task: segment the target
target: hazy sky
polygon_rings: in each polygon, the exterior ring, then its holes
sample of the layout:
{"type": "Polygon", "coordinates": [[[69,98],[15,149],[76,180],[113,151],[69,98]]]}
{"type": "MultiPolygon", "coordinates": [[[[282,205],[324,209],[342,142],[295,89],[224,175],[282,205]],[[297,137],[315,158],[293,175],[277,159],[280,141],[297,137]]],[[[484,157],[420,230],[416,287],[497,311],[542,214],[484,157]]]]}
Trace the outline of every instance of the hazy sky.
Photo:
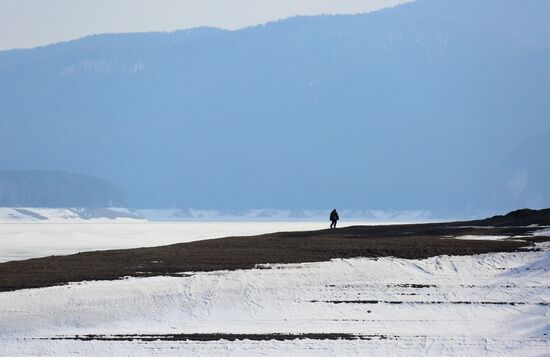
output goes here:
{"type": "Polygon", "coordinates": [[[211,26],[232,29],[248,26],[297,15],[304,15],[366,12],[411,1],[412,0],[0,0],[0,50],[16,48],[28,48],[77,38],[92,34],[105,33],[156,31],[170,31],[200,26],[211,26]]]}

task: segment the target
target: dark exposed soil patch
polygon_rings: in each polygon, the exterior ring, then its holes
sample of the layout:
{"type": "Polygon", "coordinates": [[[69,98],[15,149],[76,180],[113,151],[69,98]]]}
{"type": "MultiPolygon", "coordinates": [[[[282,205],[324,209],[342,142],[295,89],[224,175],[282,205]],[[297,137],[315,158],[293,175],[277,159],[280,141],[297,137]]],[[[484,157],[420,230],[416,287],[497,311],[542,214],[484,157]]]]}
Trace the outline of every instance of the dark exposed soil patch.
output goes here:
{"type": "Polygon", "coordinates": [[[469,224],[474,225],[503,226],[517,226],[540,225],[548,225],[550,220],[550,209],[535,210],[527,209],[522,209],[511,212],[505,215],[501,215],[481,220],[470,221],[469,224]]]}
{"type": "Polygon", "coordinates": [[[428,288],[436,287],[436,285],[428,284],[396,284],[394,285],[387,285],[387,287],[397,286],[398,287],[413,288],[417,289],[428,288]]]}
{"type": "Polygon", "coordinates": [[[468,305],[472,304],[477,305],[508,305],[512,306],[519,305],[532,305],[547,306],[549,303],[542,302],[538,303],[495,301],[405,301],[393,300],[389,301],[375,300],[312,300],[309,302],[316,303],[345,304],[407,304],[422,305],[445,304],[468,305]]]}
{"type": "Polygon", "coordinates": [[[275,340],[279,341],[311,339],[314,340],[359,340],[386,339],[390,337],[383,335],[363,335],[340,333],[311,333],[289,334],[278,333],[264,334],[239,334],[217,333],[209,334],[179,334],[157,335],[87,335],[65,336],[54,337],[48,339],[55,340],[70,340],[93,341],[131,341],[135,340],[142,341],[211,341],[227,340],[230,341],[243,340],[264,341],[275,340]]]}
{"type": "MultiPolygon", "coordinates": [[[[381,226],[355,226],[330,230],[299,232],[285,232],[249,237],[232,237],[177,244],[159,247],[88,252],[65,256],[54,256],[0,264],[0,291],[51,286],[87,280],[112,280],[127,276],[137,277],[167,275],[186,277],[180,272],[250,269],[260,264],[313,262],[326,261],[334,258],[377,257],[391,256],[408,259],[420,259],[440,255],[468,255],[495,252],[512,252],[532,246],[534,242],[550,241],[550,237],[534,237],[517,240],[463,240],[449,239],[450,236],[475,235],[529,235],[539,228],[513,225],[513,217],[485,221],[381,226]],[[502,221],[505,226],[493,226],[502,221]]],[[[550,210],[531,211],[528,219],[523,212],[517,222],[550,226],[550,210]]]]}

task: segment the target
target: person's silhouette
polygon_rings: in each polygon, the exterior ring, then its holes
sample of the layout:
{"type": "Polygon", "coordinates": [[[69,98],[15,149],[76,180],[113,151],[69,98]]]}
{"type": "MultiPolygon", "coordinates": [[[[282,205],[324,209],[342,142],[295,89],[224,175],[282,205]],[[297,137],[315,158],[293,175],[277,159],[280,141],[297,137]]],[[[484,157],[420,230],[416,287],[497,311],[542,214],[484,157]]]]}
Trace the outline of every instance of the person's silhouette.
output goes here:
{"type": "Polygon", "coordinates": [[[337,212],[336,209],[333,209],[330,214],[330,219],[331,223],[330,228],[336,228],[337,221],[339,220],[339,217],[337,212]]]}

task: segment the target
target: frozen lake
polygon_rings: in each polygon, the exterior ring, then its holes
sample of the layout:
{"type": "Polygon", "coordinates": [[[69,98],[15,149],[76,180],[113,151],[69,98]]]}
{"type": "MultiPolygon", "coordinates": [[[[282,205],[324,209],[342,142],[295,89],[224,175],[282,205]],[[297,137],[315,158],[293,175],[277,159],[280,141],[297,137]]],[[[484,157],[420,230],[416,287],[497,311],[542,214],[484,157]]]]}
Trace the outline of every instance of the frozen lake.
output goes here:
{"type": "MultiPolygon", "coordinates": [[[[274,232],[286,231],[315,230],[328,228],[330,222],[181,222],[175,223],[141,222],[126,222],[106,223],[102,222],[86,223],[64,223],[42,222],[40,223],[0,223],[0,262],[33,258],[54,255],[64,255],[87,251],[147,247],[194,241],[199,240],[235,236],[255,235],[274,232]]],[[[362,224],[369,224],[364,222],[347,222],[343,226],[362,224]]]]}

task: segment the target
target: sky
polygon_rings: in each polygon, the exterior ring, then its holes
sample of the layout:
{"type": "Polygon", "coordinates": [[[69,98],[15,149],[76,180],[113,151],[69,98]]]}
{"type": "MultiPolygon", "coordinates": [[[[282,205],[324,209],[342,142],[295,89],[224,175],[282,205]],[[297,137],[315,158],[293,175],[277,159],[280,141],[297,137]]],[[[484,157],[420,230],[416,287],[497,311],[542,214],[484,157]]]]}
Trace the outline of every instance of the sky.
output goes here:
{"type": "Polygon", "coordinates": [[[30,48],[78,38],[93,34],[158,31],[171,31],[202,26],[209,26],[227,29],[237,29],[298,15],[337,14],[347,14],[367,12],[404,3],[412,0],[53,0],[52,0],[0,0],[0,50],[19,48],[30,48]]]}

